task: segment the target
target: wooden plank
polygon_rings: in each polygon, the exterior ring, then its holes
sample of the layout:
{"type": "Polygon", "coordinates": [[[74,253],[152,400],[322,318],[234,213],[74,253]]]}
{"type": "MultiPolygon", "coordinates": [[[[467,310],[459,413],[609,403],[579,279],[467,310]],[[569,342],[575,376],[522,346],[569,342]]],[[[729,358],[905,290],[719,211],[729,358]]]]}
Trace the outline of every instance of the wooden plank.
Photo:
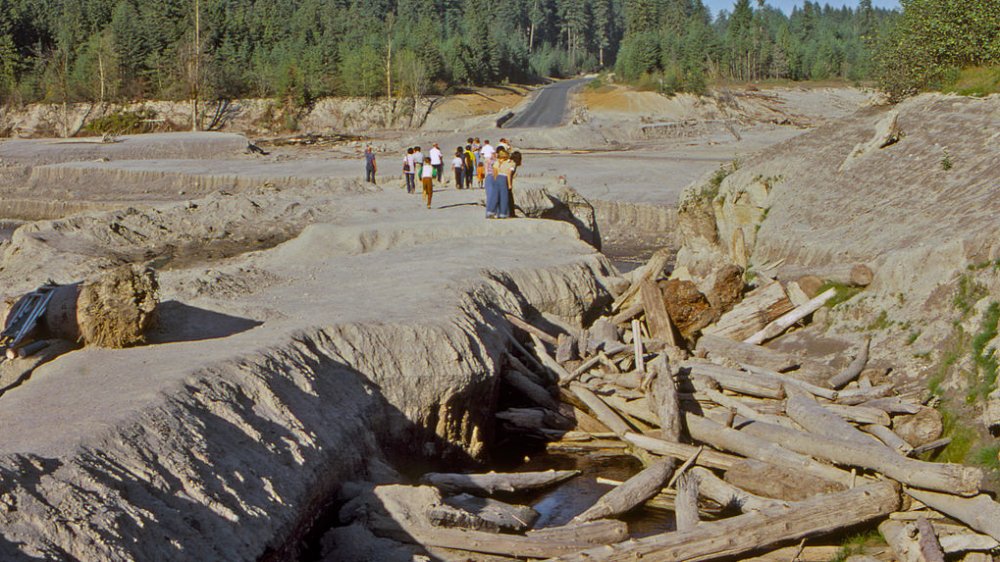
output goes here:
{"type": "Polygon", "coordinates": [[[664,341],[670,345],[677,347],[677,343],[672,324],[662,293],[654,281],[647,279],[640,284],[640,295],[646,319],[650,332],[650,337],[664,341]]]}

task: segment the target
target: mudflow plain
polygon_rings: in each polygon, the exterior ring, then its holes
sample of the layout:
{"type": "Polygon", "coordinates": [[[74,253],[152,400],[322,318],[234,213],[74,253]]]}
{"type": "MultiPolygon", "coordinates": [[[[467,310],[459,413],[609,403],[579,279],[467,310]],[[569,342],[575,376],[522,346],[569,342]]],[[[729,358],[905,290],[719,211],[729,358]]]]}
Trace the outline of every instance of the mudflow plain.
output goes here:
{"type": "MultiPolygon", "coordinates": [[[[391,486],[412,483],[426,471],[520,470],[497,462],[512,449],[545,459],[540,438],[620,433],[566,389],[550,394],[561,420],[528,436],[496,418],[497,410],[519,405],[504,373],[526,368],[537,379],[573,372],[597,349],[609,350],[621,339],[628,351],[585,367],[579,386],[614,371],[644,375],[643,353],[671,357],[662,377],[704,357],[729,369],[741,367],[701,341],[742,340],[768,323],[765,293],[777,285],[789,310],[832,288],[837,296],[757,346],[832,376],[848,367],[866,344],[868,361],[845,393],[885,387],[914,410],[892,419],[899,434],[915,415],[931,419],[908,445],[934,444],[959,419],[973,440],[988,445],[1000,419],[995,380],[1000,269],[1000,99],[923,95],[890,107],[868,92],[847,88],[723,90],[706,97],[661,95],[577,81],[540,88],[491,89],[419,102],[323,101],[295,115],[301,134],[276,133],[271,102],[247,99],[217,109],[217,132],[169,132],[107,138],[56,138],[99,114],[131,109],[33,106],[0,115],[0,289],[8,304],[49,281],[72,285],[129,263],[156,272],[159,305],[143,344],[118,350],[54,340],[37,354],[0,363],[0,560],[496,560],[564,555],[629,538],[626,530],[605,539],[552,538],[553,555],[516,543],[510,550],[421,534],[405,527],[414,505],[443,504],[436,524],[458,524],[471,510],[442,503],[439,491],[415,499],[391,486]],[[517,219],[484,220],[483,191],[437,186],[431,211],[404,190],[400,170],[404,147],[438,142],[447,156],[469,136],[510,141],[525,157],[515,188],[517,219]],[[661,291],[674,324],[668,342],[657,340],[647,293],[635,296],[648,282],[661,291]],[[362,150],[370,143],[378,153],[378,183],[363,183],[362,150]],[[621,318],[640,299],[647,310],[621,318]],[[994,381],[978,376],[992,359],[994,381]],[[511,112],[515,116],[500,130],[495,121],[511,112]],[[386,530],[385,512],[401,526],[386,530]],[[647,348],[632,353],[644,333],[647,348]]],[[[775,538],[747,537],[754,555],[800,543],[775,531],[775,538]]],[[[187,105],[151,104],[168,126],[184,127],[187,105]]],[[[636,525],[635,537],[674,529],[672,511],[662,511],[663,528],[636,525]]],[[[624,416],[634,432],[666,438],[655,426],[624,416]]],[[[696,559],[742,558],[743,550],[719,549],[696,559]]],[[[836,536],[813,547],[835,557],[836,536]]],[[[699,386],[681,396],[708,404],[699,386]]],[[[832,470],[851,462],[817,458],[832,470]]],[[[975,487],[996,488],[994,472],[975,487]]],[[[861,465],[858,480],[881,471],[861,465]]],[[[613,550],[587,558],[617,560],[613,550]]],[[[635,455],[655,464],[656,450],[635,455]]],[[[793,549],[765,560],[793,559],[793,549]]],[[[885,546],[872,555],[893,560],[885,546]]],[[[622,401],[642,396],[642,384],[622,401]]]]}

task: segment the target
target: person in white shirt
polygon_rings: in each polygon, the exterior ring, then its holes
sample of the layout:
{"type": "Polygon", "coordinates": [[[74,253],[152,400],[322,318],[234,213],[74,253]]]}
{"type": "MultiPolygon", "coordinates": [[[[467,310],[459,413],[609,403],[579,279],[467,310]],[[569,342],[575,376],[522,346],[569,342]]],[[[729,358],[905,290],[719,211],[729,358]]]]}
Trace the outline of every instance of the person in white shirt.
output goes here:
{"type": "Polygon", "coordinates": [[[481,159],[486,161],[487,171],[491,163],[495,154],[495,148],[491,146],[488,139],[483,142],[484,143],[480,150],[481,159]]]}
{"type": "Polygon", "coordinates": [[[443,155],[437,143],[434,143],[431,150],[429,152],[430,162],[437,173],[436,175],[439,182],[443,183],[445,179],[443,176],[443,155]]]}
{"type": "Polygon", "coordinates": [[[465,174],[465,168],[464,151],[460,148],[456,150],[455,156],[452,161],[452,166],[454,171],[454,175],[456,183],[456,189],[463,189],[465,174]]]}
{"type": "Polygon", "coordinates": [[[421,150],[421,147],[417,146],[418,147],[414,147],[413,159],[415,164],[414,169],[416,174],[418,178],[422,178],[422,169],[424,164],[425,158],[421,150]]]}

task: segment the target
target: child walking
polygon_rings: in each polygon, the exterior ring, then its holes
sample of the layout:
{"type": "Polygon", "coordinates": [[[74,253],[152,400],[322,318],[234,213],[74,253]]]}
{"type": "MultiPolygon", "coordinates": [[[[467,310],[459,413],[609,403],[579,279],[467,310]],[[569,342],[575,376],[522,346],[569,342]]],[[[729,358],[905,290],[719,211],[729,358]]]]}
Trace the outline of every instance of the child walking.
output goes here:
{"type": "Polygon", "coordinates": [[[421,178],[424,198],[427,208],[430,209],[433,195],[434,169],[431,163],[431,159],[429,156],[424,158],[424,163],[421,170],[421,178]]]}

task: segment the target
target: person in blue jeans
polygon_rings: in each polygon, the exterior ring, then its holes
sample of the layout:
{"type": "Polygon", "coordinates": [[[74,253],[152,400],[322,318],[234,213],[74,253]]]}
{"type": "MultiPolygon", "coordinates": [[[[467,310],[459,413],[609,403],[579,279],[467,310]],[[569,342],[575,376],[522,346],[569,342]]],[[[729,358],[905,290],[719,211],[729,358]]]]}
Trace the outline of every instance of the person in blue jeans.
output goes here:
{"type": "Polygon", "coordinates": [[[366,147],[364,154],[366,170],[366,181],[372,183],[376,183],[376,178],[377,166],[375,153],[370,145],[366,147]]]}
{"type": "Polygon", "coordinates": [[[498,201],[496,200],[496,196],[493,185],[493,177],[492,173],[486,172],[483,182],[483,188],[485,189],[486,209],[486,218],[489,219],[497,218],[498,201]]]}
{"type": "Polygon", "coordinates": [[[489,185],[487,189],[487,217],[502,219],[509,218],[511,214],[509,192],[513,185],[513,180],[516,170],[516,166],[505,149],[500,149],[490,171],[486,174],[486,180],[489,185]]]}

